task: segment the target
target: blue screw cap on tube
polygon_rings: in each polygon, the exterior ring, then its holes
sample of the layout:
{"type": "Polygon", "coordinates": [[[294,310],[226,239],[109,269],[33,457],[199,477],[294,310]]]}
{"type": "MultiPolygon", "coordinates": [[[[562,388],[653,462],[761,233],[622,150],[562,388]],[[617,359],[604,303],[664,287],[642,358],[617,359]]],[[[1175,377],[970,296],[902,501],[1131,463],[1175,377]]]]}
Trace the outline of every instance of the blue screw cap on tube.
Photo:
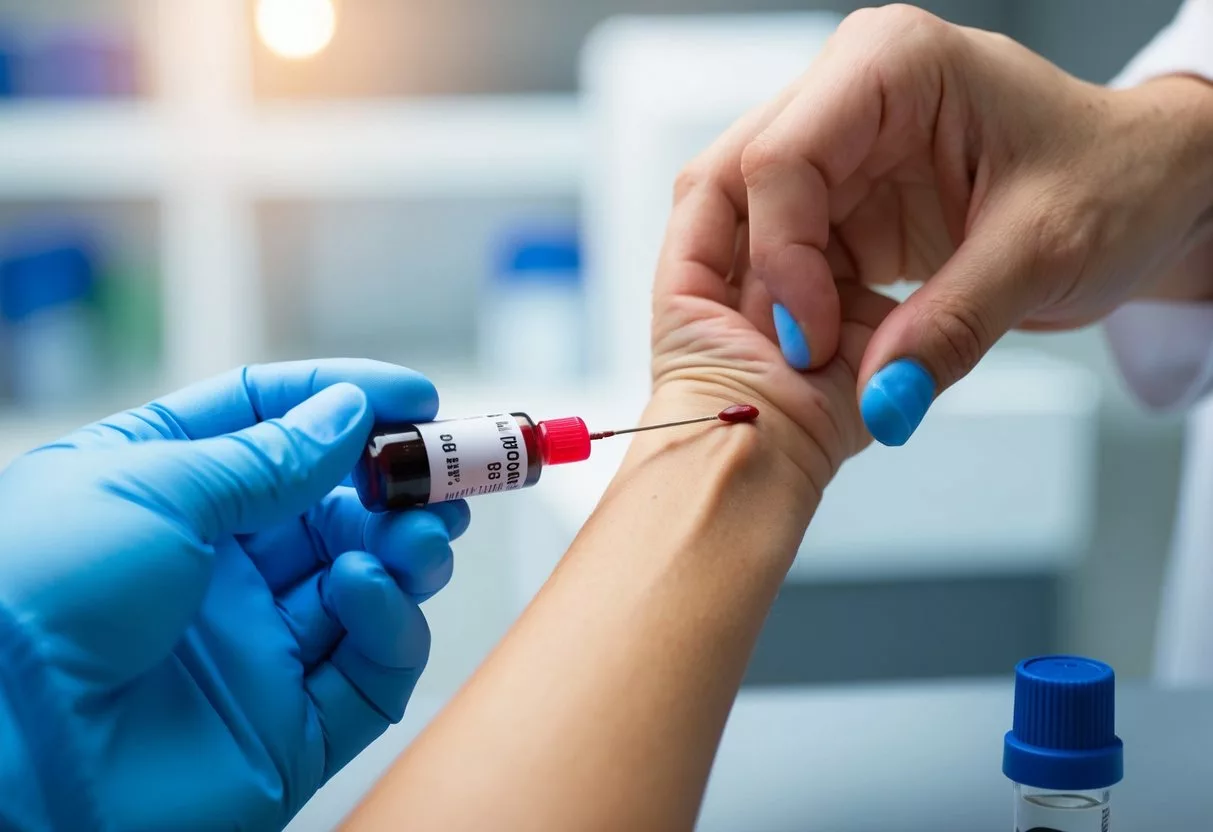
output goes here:
{"type": "Polygon", "coordinates": [[[1013,782],[1042,789],[1083,791],[1108,788],[1123,779],[1123,743],[1115,734],[1115,676],[1112,667],[1096,660],[1071,656],[1053,656],[1026,660],[1017,665],[1016,674],[1013,730],[1007,733],[1004,746],[1003,772],[1013,782]]]}

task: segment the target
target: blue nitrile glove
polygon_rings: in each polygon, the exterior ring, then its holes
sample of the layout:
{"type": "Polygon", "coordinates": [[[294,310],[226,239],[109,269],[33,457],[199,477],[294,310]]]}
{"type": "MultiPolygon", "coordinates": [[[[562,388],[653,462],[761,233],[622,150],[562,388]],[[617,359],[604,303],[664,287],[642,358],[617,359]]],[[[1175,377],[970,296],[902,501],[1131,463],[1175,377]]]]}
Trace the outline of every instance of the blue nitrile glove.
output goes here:
{"type": "Polygon", "coordinates": [[[320,786],[400,716],[427,659],[431,636],[417,603],[443,587],[452,574],[450,540],[465,531],[470,515],[462,502],[393,515],[368,515],[351,489],[336,487],[355,464],[375,420],[432,420],[438,397],[430,382],[411,371],[367,360],[329,360],[249,367],[106,420],[19,459],[0,475],[0,789],[0,827],[111,830],[276,829],[283,827],[320,786]]]}

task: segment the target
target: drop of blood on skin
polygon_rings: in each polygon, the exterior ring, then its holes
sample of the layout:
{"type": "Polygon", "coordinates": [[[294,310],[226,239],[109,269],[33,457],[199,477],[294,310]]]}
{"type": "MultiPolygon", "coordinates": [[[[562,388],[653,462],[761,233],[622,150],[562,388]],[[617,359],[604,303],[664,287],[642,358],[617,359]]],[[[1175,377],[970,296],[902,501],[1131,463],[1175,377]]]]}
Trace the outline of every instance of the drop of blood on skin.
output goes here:
{"type": "Polygon", "coordinates": [[[718,414],[718,419],[723,422],[732,424],[752,422],[756,420],[759,416],[759,411],[757,407],[747,404],[730,406],[722,411],[718,414]]]}

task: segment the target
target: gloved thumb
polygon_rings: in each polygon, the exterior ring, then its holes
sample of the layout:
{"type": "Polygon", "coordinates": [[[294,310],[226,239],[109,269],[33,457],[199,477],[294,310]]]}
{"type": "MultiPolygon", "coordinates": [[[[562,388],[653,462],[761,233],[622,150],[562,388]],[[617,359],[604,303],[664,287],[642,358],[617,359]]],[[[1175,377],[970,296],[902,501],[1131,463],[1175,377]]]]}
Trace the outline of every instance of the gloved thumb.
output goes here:
{"type": "Polygon", "coordinates": [[[340,383],[327,388],[287,412],[282,418],[265,421],[244,430],[216,438],[177,444],[160,472],[162,493],[205,541],[227,534],[251,533],[304,512],[340,484],[355,465],[371,432],[374,417],[365,392],[352,384],[340,383]]]}
{"type": "Polygon", "coordinates": [[[1027,244],[1013,222],[999,223],[990,218],[973,231],[941,269],[882,322],[869,342],[859,373],[859,393],[862,417],[873,438],[886,446],[904,445],[917,429],[938,394],[971,372],[996,341],[1030,315],[1041,303],[1047,276],[1038,272],[1045,260],[1027,244]]]}

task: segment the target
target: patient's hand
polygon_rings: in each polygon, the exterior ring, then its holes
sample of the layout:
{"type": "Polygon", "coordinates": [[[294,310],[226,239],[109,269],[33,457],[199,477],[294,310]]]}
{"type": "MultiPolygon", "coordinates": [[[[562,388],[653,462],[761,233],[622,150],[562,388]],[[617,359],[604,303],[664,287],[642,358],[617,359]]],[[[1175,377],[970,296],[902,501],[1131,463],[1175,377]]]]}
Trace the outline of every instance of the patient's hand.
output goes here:
{"type": "Polygon", "coordinates": [[[676,203],[658,270],[654,298],[653,347],[654,405],[664,417],[707,415],[718,404],[751,402],[761,409],[760,428],[778,450],[802,470],[819,493],[845,461],[871,442],[856,402],[857,371],[873,331],[896,304],[852,280],[838,280],[842,322],[837,356],[817,372],[799,372],[789,366],[777,343],[770,295],[748,266],[745,224],[718,221],[719,216],[733,214],[710,202],[719,198],[683,178],[676,189],[676,203]]]}

